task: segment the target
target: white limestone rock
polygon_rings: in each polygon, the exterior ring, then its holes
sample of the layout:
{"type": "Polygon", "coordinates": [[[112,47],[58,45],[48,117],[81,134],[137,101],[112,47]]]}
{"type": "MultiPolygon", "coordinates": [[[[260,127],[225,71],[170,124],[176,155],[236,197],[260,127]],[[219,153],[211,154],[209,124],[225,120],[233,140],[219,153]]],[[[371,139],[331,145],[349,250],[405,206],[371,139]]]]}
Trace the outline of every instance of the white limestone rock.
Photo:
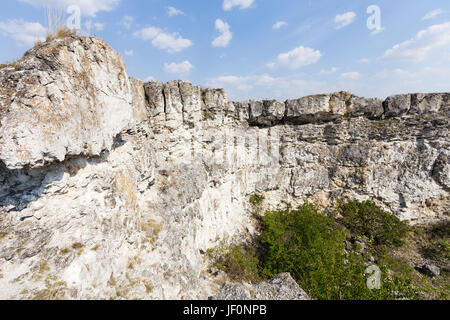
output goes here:
{"type": "Polygon", "coordinates": [[[299,286],[289,273],[283,273],[266,282],[255,284],[225,283],[218,293],[211,299],[214,300],[230,301],[235,300],[257,300],[261,301],[268,300],[312,300],[299,286]]]}
{"type": "Polygon", "coordinates": [[[1,96],[0,129],[0,160],[10,169],[34,168],[78,156],[93,157],[111,149],[114,139],[133,119],[133,104],[131,86],[121,56],[101,40],[93,38],[70,37],[51,41],[30,50],[18,63],[20,67],[16,71],[5,67],[0,72],[0,82],[14,94],[1,96]]]}
{"type": "MultiPolygon", "coordinates": [[[[372,200],[399,217],[412,223],[427,224],[447,218],[450,205],[449,188],[449,141],[448,94],[423,94],[389,98],[385,101],[361,98],[345,92],[307,97],[282,103],[273,100],[229,102],[223,89],[202,88],[183,81],[174,81],[164,84],[154,81],[146,83],[127,77],[120,55],[96,38],[66,38],[47,43],[29,51],[17,66],[5,66],[0,72],[0,299],[52,298],[47,293],[57,293],[57,298],[76,299],[204,299],[215,294],[221,289],[208,272],[203,253],[219,244],[247,240],[257,230],[248,205],[248,198],[256,192],[265,194],[267,208],[272,208],[284,201],[297,205],[307,199],[332,212],[337,199],[372,200]]],[[[274,297],[261,294],[260,299],[274,297]]]]}

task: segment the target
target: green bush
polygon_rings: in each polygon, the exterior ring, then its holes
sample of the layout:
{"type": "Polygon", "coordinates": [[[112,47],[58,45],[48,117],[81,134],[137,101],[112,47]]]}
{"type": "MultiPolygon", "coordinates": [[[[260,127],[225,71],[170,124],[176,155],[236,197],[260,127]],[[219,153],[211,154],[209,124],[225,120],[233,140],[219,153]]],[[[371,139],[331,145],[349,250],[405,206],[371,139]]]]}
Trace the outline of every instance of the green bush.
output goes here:
{"type": "Polygon", "coordinates": [[[263,203],[265,199],[265,197],[263,194],[259,194],[255,193],[250,197],[249,201],[253,209],[253,214],[255,215],[259,215],[263,210],[263,203]]]}
{"type": "Polygon", "coordinates": [[[288,205],[285,209],[267,212],[262,221],[263,225],[263,231],[260,238],[263,250],[261,259],[263,275],[270,277],[282,272],[290,272],[302,288],[308,292],[313,299],[326,300],[337,300],[392,299],[400,297],[412,297],[414,294],[407,276],[388,276],[388,271],[386,267],[380,266],[382,273],[382,288],[378,290],[368,290],[363,256],[355,252],[346,252],[345,247],[346,231],[337,224],[334,219],[321,214],[314,205],[307,203],[293,210],[288,205]]]}
{"type": "MultiPolygon", "coordinates": [[[[380,244],[399,244],[403,238],[389,227],[387,233],[380,229],[387,226],[378,220],[380,215],[386,217],[386,213],[370,203],[351,202],[340,206],[347,218],[353,213],[358,228],[347,225],[347,229],[341,225],[333,218],[325,215],[313,204],[306,203],[294,210],[288,203],[284,209],[269,211],[259,220],[261,224],[261,232],[258,245],[254,247],[242,245],[227,247],[220,247],[211,251],[215,267],[226,272],[232,280],[252,282],[260,281],[288,271],[299,284],[313,299],[324,300],[352,300],[417,298],[412,282],[411,274],[414,270],[383,256],[389,251],[387,246],[383,246],[378,250],[380,258],[377,264],[381,270],[381,289],[371,290],[367,287],[366,257],[354,250],[346,250],[345,240],[350,236],[349,231],[357,231],[357,235],[365,235],[380,244]],[[360,214],[364,218],[375,214],[375,226],[379,229],[374,233],[367,232],[360,226],[360,214]]],[[[260,206],[264,198],[256,194],[249,200],[254,207],[260,206]]],[[[389,214],[388,221],[398,224],[389,214]]],[[[373,251],[369,242],[369,251],[373,251]]]]}
{"type": "MultiPolygon", "coordinates": [[[[289,206],[281,210],[267,212],[263,220],[263,232],[261,236],[261,243],[265,251],[263,255],[263,273],[268,276],[273,276],[282,272],[289,272],[310,295],[317,299],[340,299],[345,298],[342,294],[346,285],[345,278],[352,277],[355,273],[349,272],[348,267],[344,262],[345,258],[344,247],[345,233],[336,229],[332,219],[320,214],[317,208],[308,203],[293,211],[289,206]]],[[[349,281],[348,286],[354,286],[354,281],[349,281]]]]}
{"type": "Polygon", "coordinates": [[[341,223],[352,232],[355,236],[361,236],[366,237],[376,246],[389,246],[398,247],[404,245],[404,240],[410,230],[409,226],[398,218],[390,213],[380,208],[370,201],[361,202],[357,201],[350,201],[345,203],[341,202],[338,207],[338,211],[342,216],[341,223]]]}
{"type": "Polygon", "coordinates": [[[421,251],[425,257],[434,261],[443,266],[449,265],[450,259],[450,221],[444,221],[432,226],[430,229],[426,230],[426,245],[422,247],[421,251]]]}

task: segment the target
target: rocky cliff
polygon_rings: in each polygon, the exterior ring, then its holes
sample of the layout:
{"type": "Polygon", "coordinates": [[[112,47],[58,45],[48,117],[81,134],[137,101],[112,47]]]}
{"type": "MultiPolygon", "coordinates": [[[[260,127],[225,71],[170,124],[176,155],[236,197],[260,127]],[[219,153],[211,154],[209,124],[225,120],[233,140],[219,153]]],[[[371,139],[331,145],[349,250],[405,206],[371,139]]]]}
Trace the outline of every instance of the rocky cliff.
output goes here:
{"type": "Polygon", "coordinates": [[[216,293],[221,283],[206,271],[205,251],[212,247],[254,234],[255,230],[248,205],[248,197],[256,192],[265,194],[268,208],[283,201],[301,204],[306,198],[331,211],[337,199],[373,200],[396,215],[415,224],[425,224],[448,218],[450,178],[449,141],[450,94],[409,94],[390,97],[386,100],[361,98],[346,92],[310,96],[284,102],[272,100],[236,102],[228,101],[225,90],[204,88],[182,81],[144,83],[128,76],[121,56],[101,40],[93,38],[70,37],[47,42],[32,49],[14,64],[0,66],[0,289],[0,298],[60,298],[79,299],[136,298],[155,299],[206,298],[216,293]]]}

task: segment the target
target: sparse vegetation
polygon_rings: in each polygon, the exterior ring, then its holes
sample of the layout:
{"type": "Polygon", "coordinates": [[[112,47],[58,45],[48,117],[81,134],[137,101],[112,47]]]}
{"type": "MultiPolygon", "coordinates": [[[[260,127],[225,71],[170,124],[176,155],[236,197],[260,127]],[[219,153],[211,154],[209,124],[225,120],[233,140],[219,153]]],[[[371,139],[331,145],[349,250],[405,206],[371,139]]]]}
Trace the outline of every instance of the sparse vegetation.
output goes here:
{"type": "Polygon", "coordinates": [[[146,233],[149,237],[152,244],[156,241],[159,234],[162,230],[163,226],[162,224],[157,222],[158,221],[151,220],[144,223],[141,225],[141,229],[146,232],[146,233]]]}
{"type": "Polygon", "coordinates": [[[234,246],[221,246],[215,249],[210,250],[206,253],[214,262],[214,267],[222,271],[226,272],[231,279],[249,282],[255,282],[261,279],[259,273],[259,261],[256,250],[250,246],[242,245],[238,245],[234,246]]]}
{"type": "Polygon", "coordinates": [[[263,203],[265,199],[265,196],[262,194],[256,194],[256,193],[251,196],[249,201],[253,209],[253,214],[255,215],[259,215],[261,212],[262,214],[263,207],[263,203]]]}
{"type": "MultiPolygon", "coordinates": [[[[47,23],[48,33],[45,41],[50,41],[56,39],[60,39],[77,35],[77,30],[71,30],[67,28],[66,23],[65,14],[63,10],[59,9],[52,9],[48,8],[47,11],[47,23]]],[[[35,46],[40,45],[39,39],[35,44],[35,46]]]]}
{"type": "Polygon", "coordinates": [[[63,248],[65,249],[61,249],[60,253],[62,254],[60,255],[66,255],[70,253],[72,251],[68,248],[63,248]]]}
{"type": "Polygon", "coordinates": [[[151,293],[153,291],[154,287],[152,284],[147,281],[144,280],[143,283],[146,289],[146,293],[151,293]]]}
{"type": "Polygon", "coordinates": [[[446,221],[437,224],[433,226],[427,230],[423,234],[426,240],[424,245],[422,246],[421,250],[425,257],[436,261],[443,266],[450,265],[450,222],[446,221]]]}
{"type": "Polygon", "coordinates": [[[46,287],[45,289],[37,292],[32,299],[35,300],[61,300],[65,298],[67,288],[67,284],[63,281],[59,281],[57,277],[55,276],[52,277],[48,276],[45,281],[46,287]]]}
{"type": "Polygon", "coordinates": [[[62,29],[58,29],[55,34],[51,34],[47,35],[46,40],[46,41],[50,41],[56,39],[62,39],[68,37],[75,36],[77,35],[77,31],[75,30],[71,30],[63,28],[62,29]]]}
{"type": "MultiPolygon", "coordinates": [[[[21,69],[21,68],[20,64],[19,59],[17,59],[7,63],[1,64],[0,65],[0,69],[7,68],[13,68],[15,72],[16,71],[20,71],[21,69]]],[[[10,89],[4,88],[2,89],[6,90],[4,89],[8,90],[10,89]]]]}
{"type": "Polygon", "coordinates": [[[32,276],[32,280],[33,279],[37,280],[42,278],[43,275],[47,272],[51,270],[51,269],[47,261],[43,259],[40,261],[36,271],[32,276]]]}
{"type": "Polygon", "coordinates": [[[203,109],[202,112],[204,121],[205,120],[214,120],[215,118],[215,113],[212,111],[208,109],[203,109]]]}
{"type": "Polygon", "coordinates": [[[82,243],[78,242],[77,242],[73,244],[72,245],[72,249],[77,250],[79,250],[85,247],[84,246],[82,243]]]}
{"type": "Polygon", "coordinates": [[[109,286],[114,287],[117,285],[117,282],[115,278],[113,273],[111,273],[110,278],[107,283],[109,286]]]}

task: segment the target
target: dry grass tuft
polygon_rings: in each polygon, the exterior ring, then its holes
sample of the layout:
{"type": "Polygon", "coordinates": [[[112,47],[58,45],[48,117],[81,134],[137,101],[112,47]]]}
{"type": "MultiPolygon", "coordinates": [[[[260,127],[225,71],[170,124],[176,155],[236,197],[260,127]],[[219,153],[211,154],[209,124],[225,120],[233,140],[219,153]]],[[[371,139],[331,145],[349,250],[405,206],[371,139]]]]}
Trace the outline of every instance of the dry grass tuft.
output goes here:
{"type": "MultiPolygon", "coordinates": [[[[50,41],[56,39],[60,39],[77,35],[77,30],[71,30],[67,28],[66,21],[65,12],[61,9],[57,9],[47,8],[47,21],[48,33],[46,41],[50,41]]],[[[39,42],[36,42],[36,46],[40,44],[39,42]]]]}

